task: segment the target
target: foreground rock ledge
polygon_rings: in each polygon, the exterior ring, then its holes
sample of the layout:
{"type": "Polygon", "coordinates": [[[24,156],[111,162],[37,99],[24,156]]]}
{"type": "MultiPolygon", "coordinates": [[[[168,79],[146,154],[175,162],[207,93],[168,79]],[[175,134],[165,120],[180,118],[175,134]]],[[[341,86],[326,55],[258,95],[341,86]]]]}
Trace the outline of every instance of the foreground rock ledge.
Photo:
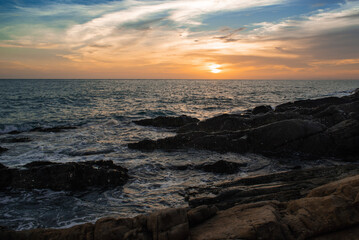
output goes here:
{"type": "Polygon", "coordinates": [[[43,161],[36,161],[25,165],[21,168],[8,168],[1,164],[0,165],[0,191],[9,188],[37,189],[68,190],[84,190],[89,187],[110,187],[119,186],[125,184],[129,177],[127,173],[127,169],[120,166],[116,165],[111,161],[94,161],[80,162],[58,163],[43,161]]]}
{"type": "Polygon", "coordinates": [[[18,232],[0,228],[0,239],[6,240],[19,239],[40,240],[44,239],[57,240],[71,239],[94,240],[136,239],[173,240],[190,239],[194,240],[207,239],[295,239],[358,239],[359,227],[359,175],[355,175],[311,189],[305,197],[290,201],[262,201],[254,203],[237,205],[228,209],[220,211],[214,206],[203,205],[192,209],[181,208],[161,210],[148,215],[142,215],[132,218],[102,218],[94,224],[89,223],[80,225],[67,229],[39,229],[22,231],[18,232]]]}

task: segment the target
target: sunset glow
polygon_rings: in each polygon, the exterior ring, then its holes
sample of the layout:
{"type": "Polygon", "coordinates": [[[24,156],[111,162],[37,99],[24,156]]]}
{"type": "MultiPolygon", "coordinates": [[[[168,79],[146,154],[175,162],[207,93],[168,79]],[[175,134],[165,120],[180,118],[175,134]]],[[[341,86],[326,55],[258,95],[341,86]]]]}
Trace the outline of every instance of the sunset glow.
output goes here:
{"type": "Polygon", "coordinates": [[[218,69],[222,66],[217,64],[213,64],[209,66],[210,71],[213,73],[219,73],[223,71],[220,69],[218,69]]]}
{"type": "Polygon", "coordinates": [[[359,75],[359,46],[357,42],[359,34],[359,1],[340,0],[324,1],[317,0],[313,1],[259,0],[248,1],[240,0],[211,1],[197,0],[139,1],[126,0],[120,1],[85,1],[81,0],[61,1],[40,0],[42,1],[3,1],[0,6],[0,78],[191,78],[218,78],[218,73],[225,79],[357,79],[359,75]]]}

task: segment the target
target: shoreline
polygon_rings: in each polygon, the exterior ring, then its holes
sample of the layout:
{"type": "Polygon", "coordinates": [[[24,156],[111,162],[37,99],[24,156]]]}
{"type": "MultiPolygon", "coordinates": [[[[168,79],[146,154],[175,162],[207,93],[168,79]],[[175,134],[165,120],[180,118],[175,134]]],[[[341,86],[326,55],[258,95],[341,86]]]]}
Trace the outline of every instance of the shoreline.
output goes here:
{"type": "MultiPolygon", "coordinates": [[[[25,240],[32,240],[51,239],[55,240],[70,239],[98,240],[133,239],[261,239],[343,239],[355,239],[359,230],[359,210],[358,206],[359,188],[359,164],[338,167],[288,171],[271,175],[275,181],[272,185],[267,183],[268,175],[238,179],[238,181],[245,182],[253,187],[252,192],[257,193],[251,196],[247,194],[250,187],[246,186],[247,192],[242,188],[238,197],[244,199],[256,195],[260,197],[251,201],[238,201],[228,205],[222,205],[220,200],[215,204],[198,204],[192,207],[184,208],[169,208],[130,218],[105,217],[98,220],[94,224],[90,223],[82,224],[63,229],[38,229],[15,231],[0,227],[0,238],[6,240],[14,239],[25,240]],[[300,186],[300,195],[293,194],[290,188],[279,188],[280,185],[292,186],[301,182],[308,184],[300,186]],[[307,176],[303,181],[289,182],[293,178],[299,178],[307,176]],[[257,181],[261,177],[262,185],[257,181]],[[322,173],[320,178],[315,173],[322,173]],[[329,181],[329,177],[336,181],[329,181]]],[[[231,193],[222,194],[227,197],[234,194],[234,182],[229,182],[227,186],[219,186],[229,189],[231,193]]]]}
{"type": "MultiPolygon", "coordinates": [[[[358,207],[359,195],[359,166],[354,164],[333,167],[292,171],[245,178],[209,188],[188,189],[187,196],[190,208],[167,209],[131,218],[101,218],[95,224],[87,223],[64,229],[37,229],[21,231],[12,231],[0,226],[0,239],[170,239],[205,239],[236,238],[255,239],[259,238],[272,239],[301,239],[324,236],[328,234],[347,236],[353,232],[358,233],[359,217],[358,207]],[[229,229],[222,225],[227,221],[230,226],[234,223],[244,226],[238,229],[234,226],[229,229]],[[339,232],[348,228],[347,232],[339,232]]],[[[282,104],[273,109],[267,106],[259,106],[242,115],[227,114],[200,121],[184,118],[184,124],[178,123],[178,118],[166,118],[154,126],[175,128],[177,136],[156,140],[145,140],[129,144],[129,147],[143,151],[185,149],[189,148],[238,153],[247,152],[286,158],[295,157],[309,161],[316,157],[333,157],[345,161],[358,162],[359,89],[351,95],[339,98],[331,97],[313,100],[304,100],[282,104]]]]}

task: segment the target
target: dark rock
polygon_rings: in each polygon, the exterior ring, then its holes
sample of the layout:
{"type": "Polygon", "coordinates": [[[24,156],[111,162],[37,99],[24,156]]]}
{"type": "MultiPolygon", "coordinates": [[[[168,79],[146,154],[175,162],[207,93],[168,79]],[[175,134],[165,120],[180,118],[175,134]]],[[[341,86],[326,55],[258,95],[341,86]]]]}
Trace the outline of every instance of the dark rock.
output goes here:
{"type": "Polygon", "coordinates": [[[187,125],[188,124],[195,123],[199,121],[198,119],[183,115],[182,116],[176,117],[166,117],[160,116],[153,119],[146,119],[134,121],[136,124],[144,126],[150,126],[166,128],[176,128],[187,125]]]}
{"type": "Polygon", "coordinates": [[[30,138],[26,137],[12,137],[10,138],[6,138],[0,139],[0,142],[3,143],[15,143],[30,142],[31,140],[30,138]]]}
{"type": "Polygon", "coordinates": [[[8,176],[0,179],[2,188],[8,187],[28,189],[39,189],[46,188],[54,190],[83,190],[89,187],[113,187],[125,184],[128,178],[127,169],[120,166],[116,165],[111,161],[102,161],[59,163],[37,161],[24,165],[23,168],[17,169],[1,169],[2,176],[8,176]]]}
{"type": "Polygon", "coordinates": [[[252,114],[256,115],[257,114],[261,114],[271,112],[273,111],[273,108],[269,105],[261,105],[263,106],[259,106],[255,107],[252,111],[252,114]]]}
{"type": "Polygon", "coordinates": [[[263,175],[237,179],[230,182],[219,183],[206,186],[187,188],[187,197],[190,207],[195,207],[203,205],[215,205],[220,209],[226,209],[232,207],[237,204],[243,204],[269,200],[286,201],[303,197],[314,188],[332,181],[359,174],[359,165],[343,165],[345,166],[325,167],[317,168],[276,173],[267,175],[263,175]]]}
{"type": "Polygon", "coordinates": [[[215,216],[218,211],[218,208],[214,206],[203,205],[189,210],[187,213],[189,224],[190,227],[193,227],[200,224],[214,216],[215,216]]]}
{"type": "Polygon", "coordinates": [[[34,132],[53,132],[55,133],[60,132],[64,130],[69,130],[78,128],[75,126],[55,126],[57,127],[52,127],[46,128],[42,127],[38,127],[31,130],[29,131],[34,132]]]}
{"type": "Polygon", "coordinates": [[[130,239],[149,240],[180,240],[190,239],[194,240],[235,239],[287,239],[291,240],[298,239],[357,239],[359,220],[358,198],[359,194],[359,175],[349,177],[315,188],[305,193],[301,198],[289,201],[288,199],[281,202],[272,200],[243,204],[238,204],[228,209],[220,210],[213,206],[205,205],[192,209],[179,208],[175,209],[164,209],[147,215],[142,215],[132,218],[101,218],[94,224],[89,223],[76,226],[66,229],[37,229],[21,231],[13,231],[0,226],[0,239],[10,240],[15,239],[41,240],[50,239],[63,240],[67,239],[100,240],[130,239]]]}
{"type": "Polygon", "coordinates": [[[196,169],[200,169],[204,171],[209,172],[224,174],[231,174],[236,173],[239,171],[240,167],[244,167],[248,164],[244,163],[238,163],[221,160],[220,160],[216,162],[211,164],[212,163],[207,163],[200,165],[195,166],[196,169]]]}
{"type": "Polygon", "coordinates": [[[222,174],[230,174],[237,173],[240,169],[240,167],[244,167],[247,166],[247,163],[240,163],[232,162],[221,160],[218,161],[214,163],[207,163],[196,165],[190,165],[192,164],[186,165],[180,165],[172,167],[174,169],[179,170],[196,169],[208,172],[210,172],[222,174]]]}
{"type": "Polygon", "coordinates": [[[0,146],[0,154],[8,150],[7,148],[4,148],[0,146]]]}
{"type": "Polygon", "coordinates": [[[176,136],[157,140],[146,140],[129,144],[129,148],[143,150],[153,150],[157,149],[170,150],[186,148],[203,149],[224,153],[229,152],[243,153],[248,152],[258,153],[272,157],[299,157],[310,160],[320,157],[332,157],[346,161],[353,161],[358,157],[359,125],[359,97],[357,93],[340,98],[333,97],[313,100],[303,100],[279,105],[274,112],[264,110],[269,110],[269,106],[260,106],[253,113],[266,112],[262,114],[225,114],[179,128],[176,136]]]}
{"type": "Polygon", "coordinates": [[[311,109],[323,106],[335,105],[340,104],[346,103],[350,100],[344,98],[332,97],[329,97],[325,98],[310,100],[301,100],[293,102],[286,103],[279,105],[275,108],[275,111],[280,112],[287,111],[291,111],[306,108],[310,108],[311,109]]]}
{"type": "Polygon", "coordinates": [[[5,166],[2,164],[0,164],[0,190],[6,188],[10,186],[12,177],[11,171],[5,166]]]}

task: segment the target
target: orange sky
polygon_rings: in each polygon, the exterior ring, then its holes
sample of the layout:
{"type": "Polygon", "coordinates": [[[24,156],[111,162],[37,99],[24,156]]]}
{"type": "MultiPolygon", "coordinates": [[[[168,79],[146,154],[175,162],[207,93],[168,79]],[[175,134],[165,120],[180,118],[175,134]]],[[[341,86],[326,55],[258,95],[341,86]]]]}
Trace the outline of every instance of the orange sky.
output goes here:
{"type": "Polygon", "coordinates": [[[12,6],[4,4],[0,8],[7,13],[0,18],[0,78],[120,78],[253,79],[359,79],[359,1],[329,1],[325,4],[318,1],[315,6],[312,1],[293,1],[289,3],[283,0],[225,1],[182,0],[162,1],[126,1],[104,1],[86,5],[70,1],[58,1],[58,3],[43,1],[36,5],[27,4],[12,6]]]}

